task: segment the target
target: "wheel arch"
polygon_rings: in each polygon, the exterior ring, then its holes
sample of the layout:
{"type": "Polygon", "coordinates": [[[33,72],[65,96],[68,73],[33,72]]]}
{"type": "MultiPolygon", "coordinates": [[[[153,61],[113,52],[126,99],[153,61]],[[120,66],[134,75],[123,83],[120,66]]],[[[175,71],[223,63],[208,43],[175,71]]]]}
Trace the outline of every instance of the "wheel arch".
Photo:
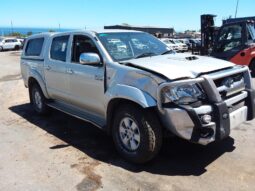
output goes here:
{"type": "Polygon", "coordinates": [[[109,134],[110,134],[113,121],[114,113],[118,107],[119,108],[122,105],[127,104],[131,104],[141,108],[145,110],[154,109],[156,108],[157,104],[155,99],[147,93],[135,87],[124,85],[118,85],[112,89],[110,90],[112,91],[105,93],[111,98],[106,105],[107,105],[106,114],[106,129],[109,134]]]}
{"type": "MultiPolygon", "coordinates": [[[[49,98],[49,96],[47,91],[46,86],[41,76],[38,72],[34,71],[30,71],[30,74],[28,80],[28,88],[31,89],[32,85],[35,83],[37,83],[41,89],[44,95],[48,100],[49,98]]],[[[29,95],[31,99],[30,91],[29,89],[29,95]]]]}
{"type": "Polygon", "coordinates": [[[253,58],[252,56],[250,63],[249,64],[249,68],[254,61],[255,64],[255,55],[253,58]]]}

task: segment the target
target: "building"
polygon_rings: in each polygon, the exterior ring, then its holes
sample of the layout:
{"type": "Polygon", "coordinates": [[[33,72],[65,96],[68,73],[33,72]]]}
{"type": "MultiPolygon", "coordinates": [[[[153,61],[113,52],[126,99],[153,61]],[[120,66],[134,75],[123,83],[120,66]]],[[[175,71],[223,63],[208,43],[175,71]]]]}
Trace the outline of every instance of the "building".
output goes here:
{"type": "Polygon", "coordinates": [[[154,35],[158,37],[172,37],[174,32],[174,29],[172,28],[153,27],[149,26],[132,26],[127,24],[123,24],[121,25],[116,25],[108,26],[104,26],[104,29],[119,29],[130,30],[134,30],[146,32],[154,35]]]}

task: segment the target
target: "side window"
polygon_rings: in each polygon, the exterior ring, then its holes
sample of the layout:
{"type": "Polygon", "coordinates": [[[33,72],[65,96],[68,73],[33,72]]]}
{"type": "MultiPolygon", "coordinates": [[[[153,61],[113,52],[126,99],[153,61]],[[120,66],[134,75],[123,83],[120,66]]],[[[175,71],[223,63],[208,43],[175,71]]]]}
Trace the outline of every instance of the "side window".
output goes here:
{"type": "Polygon", "coordinates": [[[99,52],[95,44],[92,39],[83,35],[74,35],[72,49],[72,62],[77,63],[79,63],[79,58],[82,53],[95,53],[99,54],[99,52]]]}
{"type": "Polygon", "coordinates": [[[69,38],[69,35],[65,36],[62,36],[53,38],[52,44],[51,46],[50,55],[51,59],[57,60],[65,62],[66,61],[67,49],[68,42],[69,38]]]}
{"type": "Polygon", "coordinates": [[[32,39],[27,42],[27,47],[26,45],[25,54],[27,56],[40,56],[42,49],[44,41],[44,38],[35,38],[37,39],[32,39]]]}
{"type": "Polygon", "coordinates": [[[12,41],[8,39],[7,40],[6,38],[5,43],[10,43],[12,41]]]}
{"type": "Polygon", "coordinates": [[[233,49],[241,45],[242,43],[242,34],[241,36],[242,30],[242,26],[240,25],[233,25],[231,26],[227,26],[223,28],[220,32],[219,37],[219,41],[217,46],[217,50],[220,52],[225,52],[233,49]]]}

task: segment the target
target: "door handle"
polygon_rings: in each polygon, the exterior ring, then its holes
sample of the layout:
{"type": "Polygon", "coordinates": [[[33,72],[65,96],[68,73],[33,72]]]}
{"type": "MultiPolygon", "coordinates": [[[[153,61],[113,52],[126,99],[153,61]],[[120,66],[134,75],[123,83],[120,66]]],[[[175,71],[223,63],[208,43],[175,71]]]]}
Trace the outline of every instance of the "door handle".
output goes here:
{"type": "Polygon", "coordinates": [[[103,76],[101,75],[95,75],[95,80],[102,81],[103,81],[103,76]]]}
{"type": "Polygon", "coordinates": [[[46,66],[45,67],[46,70],[50,70],[52,68],[48,65],[46,66]]]}
{"type": "Polygon", "coordinates": [[[69,68],[69,69],[66,70],[66,73],[71,74],[75,73],[74,72],[73,70],[69,68]]]}

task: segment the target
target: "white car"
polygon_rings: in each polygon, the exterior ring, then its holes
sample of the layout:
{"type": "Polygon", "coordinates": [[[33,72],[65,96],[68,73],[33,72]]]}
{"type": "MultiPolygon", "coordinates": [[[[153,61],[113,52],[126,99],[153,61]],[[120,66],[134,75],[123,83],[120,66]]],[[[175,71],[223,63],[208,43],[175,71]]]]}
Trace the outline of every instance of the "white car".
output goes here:
{"type": "Polygon", "coordinates": [[[178,46],[178,50],[176,51],[180,52],[184,52],[188,51],[188,46],[180,41],[176,39],[170,39],[168,40],[178,46]]]}
{"type": "Polygon", "coordinates": [[[175,51],[178,51],[179,49],[178,45],[177,45],[169,40],[170,39],[164,38],[160,39],[159,40],[166,44],[169,48],[175,51]]]}
{"type": "Polygon", "coordinates": [[[22,47],[22,43],[16,39],[14,38],[0,38],[0,51],[7,50],[18,50],[22,47]]]}

